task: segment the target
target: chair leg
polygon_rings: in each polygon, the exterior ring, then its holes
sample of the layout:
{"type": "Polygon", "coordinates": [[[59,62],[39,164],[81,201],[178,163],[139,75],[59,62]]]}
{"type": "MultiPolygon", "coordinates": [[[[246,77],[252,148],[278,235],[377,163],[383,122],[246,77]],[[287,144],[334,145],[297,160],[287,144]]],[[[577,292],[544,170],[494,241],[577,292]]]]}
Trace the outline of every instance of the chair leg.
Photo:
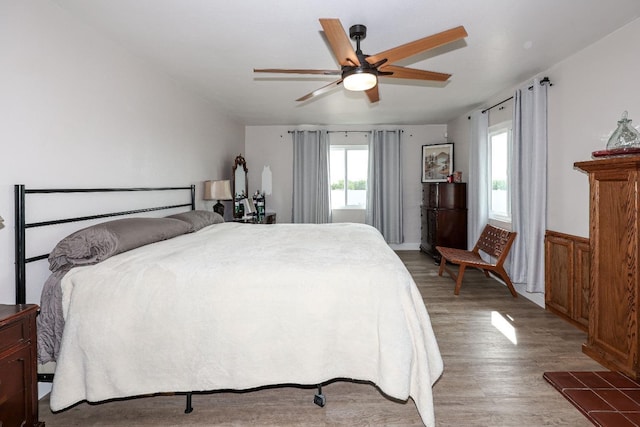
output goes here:
{"type": "Polygon", "coordinates": [[[441,257],[441,260],[439,268],[438,275],[441,276],[443,275],[443,272],[445,268],[446,263],[446,259],[443,257],[441,257]]]}
{"type": "Polygon", "coordinates": [[[466,266],[465,264],[460,264],[459,271],[457,277],[456,284],[454,292],[454,295],[459,295],[460,287],[461,289],[462,281],[463,277],[466,266]]]}
{"type": "Polygon", "coordinates": [[[500,267],[500,269],[495,270],[501,277],[503,279],[512,295],[515,298],[517,298],[517,293],[508,275],[504,269],[500,267]]]}

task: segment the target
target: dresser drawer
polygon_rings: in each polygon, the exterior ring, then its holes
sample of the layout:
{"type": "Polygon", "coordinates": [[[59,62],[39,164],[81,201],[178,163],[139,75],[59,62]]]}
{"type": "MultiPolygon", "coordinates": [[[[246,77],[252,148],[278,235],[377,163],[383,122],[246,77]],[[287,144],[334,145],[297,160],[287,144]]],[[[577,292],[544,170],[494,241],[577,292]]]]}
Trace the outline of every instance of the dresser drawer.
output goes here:
{"type": "Polygon", "coordinates": [[[8,349],[28,340],[29,338],[29,325],[26,319],[20,319],[4,326],[0,331],[0,353],[1,353],[8,349]]]}

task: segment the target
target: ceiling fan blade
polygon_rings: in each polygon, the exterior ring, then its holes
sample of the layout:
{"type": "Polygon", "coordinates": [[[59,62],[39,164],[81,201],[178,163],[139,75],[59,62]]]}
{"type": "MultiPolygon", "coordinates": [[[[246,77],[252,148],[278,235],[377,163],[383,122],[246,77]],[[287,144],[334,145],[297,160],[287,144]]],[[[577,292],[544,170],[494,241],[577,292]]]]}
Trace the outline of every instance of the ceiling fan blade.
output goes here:
{"type": "Polygon", "coordinates": [[[375,86],[368,90],[366,90],[366,94],[369,99],[370,102],[373,103],[378,102],[380,98],[379,97],[378,84],[375,85],[375,86]]]}
{"type": "Polygon", "coordinates": [[[441,73],[404,67],[398,66],[390,65],[379,68],[381,72],[391,72],[394,74],[386,75],[382,74],[380,77],[421,80],[434,81],[447,81],[451,76],[451,74],[441,73]]]}
{"type": "Polygon", "coordinates": [[[254,69],[253,72],[266,73],[280,73],[303,74],[312,74],[333,75],[339,75],[343,72],[340,70],[331,70],[297,69],[254,69]]]}
{"type": "Polygon", "coordinates": [[[320,21],[328,41],[336,58],[341,66],[361,65],[351,43],[339,19],[335,19],[321,18],[320,21]]]}
{"type": "Polygon", "coordinates": [[[298,99],[295,100],[297,101],[304,101],[327,92],[336,87],[342,83],[343,79],[339,79],[327,85],[315,90],[315,91],[309,93],[298,99]]]}
{"type": "Polygon", "coordinates": [[[369,63],[374,63],[386,58],[389,64],[393,63],[420,53],[452,42],[466,37],[468,34],[463,26],[459,26],[418,40],[413,41],[366,58],[369,63]]]}

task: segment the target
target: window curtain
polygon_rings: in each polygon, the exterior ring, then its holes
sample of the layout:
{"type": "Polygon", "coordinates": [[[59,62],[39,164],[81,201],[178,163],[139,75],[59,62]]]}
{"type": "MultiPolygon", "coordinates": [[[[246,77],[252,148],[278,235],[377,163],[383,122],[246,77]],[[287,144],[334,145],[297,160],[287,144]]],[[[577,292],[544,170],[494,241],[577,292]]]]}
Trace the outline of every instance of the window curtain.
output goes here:
{"type": "Polygon", "coordinates": [[[488,150],[487,146],[488,138],[488,115],[479,110],[472,113],[471,118],[472,122],[471,137],[470,164],[468,191],[468,199],[469,203],[468,212],[469,217],[467,235],[468,233],[468,247],[472,250],[488,220],[488,150]]]}
{"type": "Polygon", "coordinates": [[[401,169],[401,130],[376,130],[371,133],[369,143],[369,158],[367,200],[365,222],[379,230],[388,243],[398,244],[403,242],[402,176],[401,169]]]}
{"type": "Polygon", "coordinates": [[[331,223],[331,211],[329,173],[329,141],[327,131],[321,130],[319,131],[296,131],[292,132],[293,142],[293,184],[292,217],[294,223],[331,223]]]}
{"type": "Polygon", "coordinates": [[[547,175],[547,85],[541,85],[538,79],[535,79],[531,88],[523,88],[516,91],[514,95],[513,144],[512,163],[513,167],[512,214],[512,227],[518,234],[510,253],[509,270],[512,281],[517,284],[526,284],[526,292],[537,293],[544,292],[544,235],[546,227],[547,175]]]}

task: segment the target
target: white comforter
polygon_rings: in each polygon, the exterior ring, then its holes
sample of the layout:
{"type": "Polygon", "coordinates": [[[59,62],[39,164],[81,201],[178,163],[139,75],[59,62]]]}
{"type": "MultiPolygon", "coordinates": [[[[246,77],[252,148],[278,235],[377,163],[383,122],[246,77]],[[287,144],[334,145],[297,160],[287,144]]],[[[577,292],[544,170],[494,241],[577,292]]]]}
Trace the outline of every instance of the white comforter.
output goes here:
{"type": "Polygon", "coordinates": [[[443,363],[425,306],[412,278],[397,255],[389,248],[378,231],[366,225],[344,224],[306,225],[296,224],[258,225],[228,223],[213,225],[194,233],[122,253],[94,266],[74,268],[62,280],[65,329],[50,401],[52,410],[60,410],[83,400],[94,401],[159,392],[240,389],[287,383],[313,385],[338,377],[372,381],[387,395],[402,400],[412,397],[426,426],[434,425],[432,386],[443,372],[443,363]]]}

